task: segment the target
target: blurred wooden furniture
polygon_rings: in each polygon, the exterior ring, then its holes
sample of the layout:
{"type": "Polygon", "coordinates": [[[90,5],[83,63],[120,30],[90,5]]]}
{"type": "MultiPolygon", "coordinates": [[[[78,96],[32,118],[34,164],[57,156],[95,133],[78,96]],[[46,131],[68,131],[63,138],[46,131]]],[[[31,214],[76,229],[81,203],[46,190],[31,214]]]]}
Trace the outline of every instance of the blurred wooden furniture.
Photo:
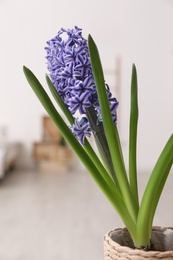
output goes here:
{"type": "Polygon", "coordinates": [[[52,120],[49,116],[44,116],[42,119],[43,135],[42,140],[33,144],[33,156],[37,163],[38,169],[39,171],[44,172],[60,172],[69,171],[72,164],[73,157],[73,153],[64,140],[62,136],[58,130],[56,126],[52,120]]]}
{"type": "Polygon", "coordinates": [[[62,138],[62,136],[58,130],[56,126],[52,120],[49,116],[43,116],[42,121],[42,126],[43,136],[43,140],[48,141],[48,140],[60,142],[62,138]]]}

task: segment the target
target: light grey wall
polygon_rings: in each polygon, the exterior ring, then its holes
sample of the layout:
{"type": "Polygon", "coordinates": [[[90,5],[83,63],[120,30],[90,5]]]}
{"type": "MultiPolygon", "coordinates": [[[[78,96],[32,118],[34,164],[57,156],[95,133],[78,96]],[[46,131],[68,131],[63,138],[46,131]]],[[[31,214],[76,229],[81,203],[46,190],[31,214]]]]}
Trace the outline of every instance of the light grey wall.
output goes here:
{"type": "Polygon", "coordinates": [[[61,27],[70,28],[77,25],[83,29],[83,35],[87,37],[89,33],[93,36],[99,48],[104,68],[113,70],[115,66],[115,60],[117,56],[121,56],[121,95],[119,111],[120,131],[125,155],[127,155],[130,77],[132,63],[136,64],[138,72],[140,112],[138,154],[140,170],[150,170],[169,136],[172,132],[173,126],[173,37],[172,29],[173,19],[173,2],[169,0],[110,0],[106,1],[94,0],[83,1],[79,0],[68,0],[64,1],[54,0],[7,0],[0,2],[0,95],[0,126],[6,126],[7,132],[6,140],[21,141],[24,145],[24,151],[22,159],[24,165],[29,165],[31,161],[32,142],[41,139],[41,117],[45,112],[29,87],[24,77],[22,70],[23,64],[32,69],[46,88],[44,76],[46,72],[44,43],[53,37],[61,27]]]}

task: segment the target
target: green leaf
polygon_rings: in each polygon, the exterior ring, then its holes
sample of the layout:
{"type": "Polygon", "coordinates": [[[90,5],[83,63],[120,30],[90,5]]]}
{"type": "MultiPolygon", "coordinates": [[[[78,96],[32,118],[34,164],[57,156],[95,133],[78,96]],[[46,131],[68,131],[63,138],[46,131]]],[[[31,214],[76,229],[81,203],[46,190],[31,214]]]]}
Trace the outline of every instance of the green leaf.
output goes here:
{"type": "Polygon", "coordinates": [[[47,74],[46,76],[46,80],[49,88],[55,100],[65,115],[71,125],[74,123],[74,118],[63,101],[59,94],[55,88],[53,84],[47,74]]]}
{"type": "Polygon", "coordinates": [[[108,100],[106,91],[104,78],[103,71],[98,50],[96,45],[90,34],[89,34],[88,40],[89,50],[92,68],[94,78],[96,85],[99,102],[101,109],[101,111],[105,133],[109,148],[113,164],[116,174],[119,185],[123,198],[125,204],[135,222],[137,219],[137,205],[132,196],[127,177],[126,172],[122,158],[122,152],[121,154],[119,144],[115,131],[115,127],[112,118],[108,100]]]}
{"type": "Polygon", "coordinates": [[[164,148],[153,170],[147,185],[144,193],[139,211],[138,219],[137,224],[137,240],[139,244],[139,246],[146,246],[149,242],[151,233],[152,223],[152,222],[158,202],[162,192],[171,167],[173,163],[173,134],[172,134],[164,148]]]}
{"type": "MultiPolygon", "coordinates": [[[[81,159],[85,161],[85,153],[82,147],[72,133],[69,128],[64,121],[55,108],[52,102],[44,89],[33,73],[27,68],[24,66],[23,68],[25,76],[33,90],[43,106],[54,122],[63,136],[72,147],[75,152],[80,156],[80,152],[81,154],[81,159]]],[[[86,156],[87,159],[89,157],[87,156],[86,156]]]]}
{"type": "Polygon", "coordinates": [[[138,194],[137,172],[136,157],[137,134],[138,114],[138,92],[137,75],[136,68],[134,64],[133,65],[132,69],[131,88],[131,101],[130,120],[129,139],[129,169],[130,185],[131,191],[136,201],[137,205],[139,205],[138,194]]]}
{"type": "Polygon", "coordinates": [[[155,195],[153,199],[154,203],[151,204],[150,212],[149,223],[149,233],[152,229],[153,220],[155,213],[156,209],[161,195],[165,184],[171,169],[173,164],[173,160],[169,162],[171,163],[166,165],[165,166],[163,170],[162,178],[159,180],[158,181],[158,186],[157,184],[155,195]]]}

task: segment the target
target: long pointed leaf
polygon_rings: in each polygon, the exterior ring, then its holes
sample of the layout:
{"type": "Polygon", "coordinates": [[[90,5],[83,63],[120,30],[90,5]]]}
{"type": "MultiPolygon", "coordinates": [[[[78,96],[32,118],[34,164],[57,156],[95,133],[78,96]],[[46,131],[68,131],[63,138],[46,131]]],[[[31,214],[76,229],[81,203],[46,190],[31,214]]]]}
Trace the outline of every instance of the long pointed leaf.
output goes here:
{"type": "Polygon", "coordinates": [[[154,203],[151,204],[150,212],[149,225],[148,224],[149,228],[149,233],[152,229],[152,226],[153,220],[157,206],[163,190],[165,184],[171,169],[173,164],[173,159],[169,164],[164,167],[162,178],[158,184],[156,188],[156,192],[154,197],[153,198],[154,203]]]}
{"type": "Polygon", "coordinates": [[[93,73],[97,89],[97,92],[101,109],[102,116],[105,133],[107,140],[114,167],[117,177],[120,188],[125,204],[134,220],[135,222],[137,218],[137,207],[131,193],[127,177],[125,167],[124,169],[124,164],[122,161],[122,157],[119,149],[119,145],[116,137],[115,130],[111,114],[104,81],[103,71],[97,47],[94,41],[91,36],[92,35],[89,35],[88,40],[90,56],[92,68],[93,73]]]}
{"type": "Polygon", "coordinates": [[[163,190],[166,180],[170,171],[169,170],[170,168],[173,163],[173,134],[172,134],[164,148],[154,168],[147,185],[143,196],[139,212],[137,224],[137,239],[139,244],[145,246],[146,241],[150,239],[151,229],[151,222],[153,218],[158,202],[159,199],[163,190]]]}
{"type": "Polygon", "coordinates": [[[52,82],[48,76],[47,74],[46,77],[47,84],[54,98],[61,109],[67,118],[70,124],[72,125],[74,122],[74,118],[70,112],[67,107],[64,103],[62,99],[57,91],[54,86],[52,82]]]}
{"type": "Polygon", "coordinates": [[[137,78],[137,74],[135,65],[133,65],[132,69],[131,88],[131,101],[130,120],[129,139],[129,169],[130,185],[131,191],[137,204],[139,205],[138,194],[137,172],[136,158],[136,154],[137,134],[138,114],[138,91],[137,78]]]}

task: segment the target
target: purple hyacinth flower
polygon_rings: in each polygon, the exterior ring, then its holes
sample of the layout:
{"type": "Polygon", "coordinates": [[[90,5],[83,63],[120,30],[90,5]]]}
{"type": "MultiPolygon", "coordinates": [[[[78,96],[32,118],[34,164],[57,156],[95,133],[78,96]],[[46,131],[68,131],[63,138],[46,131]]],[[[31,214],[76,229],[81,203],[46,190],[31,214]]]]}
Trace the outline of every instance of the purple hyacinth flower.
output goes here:
{"type": "Polygon", "coordinates": [[[75,95],[80,95],[85,92],[90,92],[91,94],[92,95],[95,90],[95,85],[94,80],[92,75],[88,76],[84,81],[80,80],[75,82],[77,84],[75,84],[69,88],[72,94],[75,95]]]}
{"type": "Polygon", "coordinates": [[[78,64],[77,64],[75,69],[78,71],[80,71],[80,75],[82,79],[86,79],[85,78],[92,73],[91,65],[89,57],[81,55],[80,53],[78,56],[78,64]]]}
{"type": "Polygon", "coordinates": [[[77,95],[76,95],[70,98],[68,103],[69,107],[70,110],[73,115],[77,110],[78,110],[80,114],[85,114],[86,112],[86,108],[91,106],[91,102],[89,100],[90,94],[91,93],[86,91],[80,95],[81,96],[77,95]]]}
{"type": "Polygon", "coordinates": [[[73,133],[76,137],[81,143],[83,145],[84,145],[84,141],[86,136],[89,137],[91,136],[91,131],[90,126],[87,119],[84,117],[80,120],[76,118],[75,121],[74,125],[71,128],[71,129],[73,133]]]}
{"type": "MultiPolygon", "coordinates": [[[[49,72],[50,78],[56,89],[59,94],[71,113],[74,115],[76,112],[82,115],[86,115],[87,109],[92,106],[95,110],[98,118],[98,121],[102,121],[102,119],[99,102],[92,70],[89,53],[87,40],[82,36],[82,31],[83,30],[76,26],[71,29],[66,29],[62,28],[57,34],[54,38],[47,42],[47,46],[45,49],[47,53],[46,60],[47,58],[47,67],[49,72]]],[[[118,103],[115,98],[113,98],[109,87],[105,82],[106,91],[110,106],[112,116],[114,123],[116,123],[117,117],[116,111],[118,103]]],[[[83,121],[76,121],[75,127],[76,131],[82,128],[88,131],[83,131],[82,137],[78,136],[77,138],[83,142],[85,133],[86,133],[87,137],[91,131],[90,127],[88,127],[88,121],[86,126],[84,123],[84,118],[83,121]]]]}

